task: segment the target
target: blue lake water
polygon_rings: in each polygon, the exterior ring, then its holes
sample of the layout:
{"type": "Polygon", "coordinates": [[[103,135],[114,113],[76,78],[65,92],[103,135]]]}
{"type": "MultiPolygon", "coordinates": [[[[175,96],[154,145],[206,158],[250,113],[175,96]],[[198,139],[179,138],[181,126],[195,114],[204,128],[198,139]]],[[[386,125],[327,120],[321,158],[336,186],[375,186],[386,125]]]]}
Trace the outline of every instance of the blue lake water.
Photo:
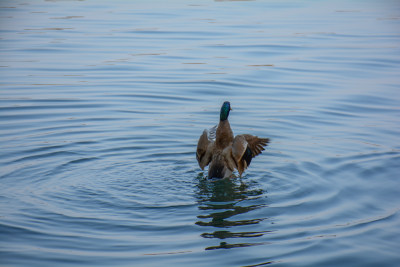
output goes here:
{"type": "Polygon", "coordinates": [[[0,2],[0,266],[267,266],[398,266],[400,257],[400,1],[395,1],[142,1],[15,1],[0,2]],[[197,141],[202,131],[218,123],[220,106],[225,99],[232,103],[230,122],[235,134],[248,133],[272,139],[266,151],[254,159],[242,178],[210,182],[199,168],[195,156],[197,141]]]}

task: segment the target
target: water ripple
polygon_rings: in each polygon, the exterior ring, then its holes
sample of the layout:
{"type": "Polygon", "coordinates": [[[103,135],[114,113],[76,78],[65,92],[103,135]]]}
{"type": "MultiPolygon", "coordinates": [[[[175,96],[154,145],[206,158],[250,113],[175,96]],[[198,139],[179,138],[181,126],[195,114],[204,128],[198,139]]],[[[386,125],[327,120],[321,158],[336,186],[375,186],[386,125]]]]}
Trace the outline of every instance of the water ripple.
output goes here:
{"type": "Polygon", "coordinates": [[[0,125],[0,230],[1,264],[16,266],[94,266],[160,265],[173,266],[204,266],[205,261],[217,266],[262,266],[277,264],[288,266],[397,266],[400,240],[394,233],[399,229],[398,177],[400,162],[398,71],[400,65],[398,16],[392,15],[399,5],[393,2],[381,3],[326,2],[217,1],[196,5],[176,1],[134,4],[124,1],[93,3],[86,1],[49,1],[41,3],[17,3],[0,8],[0,64],[1,70],[0,125]],[[227,100],[231,101],[233,109],[229,118],[235,134],[249,133],[272,139],[265,152],[253,160],[243,177],[211,182],[198,167],[194,153],[200,132],[218,123],[220,104],[227,100]]]}

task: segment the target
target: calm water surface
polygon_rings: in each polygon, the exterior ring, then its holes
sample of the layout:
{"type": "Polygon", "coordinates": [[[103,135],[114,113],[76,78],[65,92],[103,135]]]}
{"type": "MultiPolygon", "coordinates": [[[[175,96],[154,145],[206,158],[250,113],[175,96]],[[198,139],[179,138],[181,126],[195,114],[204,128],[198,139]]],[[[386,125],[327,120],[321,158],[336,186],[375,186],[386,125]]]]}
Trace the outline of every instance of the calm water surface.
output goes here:
{"type": "Polygon", "coordinates": [[[95,1],[15,1],[0,2],[0,266],[266,266],[398,266],[400,257],[400,3],[395,1],[95,1]],[[264,154],[256,158],[242,178],[210,182],[196,165],[195,148],[200,133],[218,122],[220,104],[226,100],[231,101],[233,109],[230,119],[234,133],[250,133],[273,140],[264,154]]]}

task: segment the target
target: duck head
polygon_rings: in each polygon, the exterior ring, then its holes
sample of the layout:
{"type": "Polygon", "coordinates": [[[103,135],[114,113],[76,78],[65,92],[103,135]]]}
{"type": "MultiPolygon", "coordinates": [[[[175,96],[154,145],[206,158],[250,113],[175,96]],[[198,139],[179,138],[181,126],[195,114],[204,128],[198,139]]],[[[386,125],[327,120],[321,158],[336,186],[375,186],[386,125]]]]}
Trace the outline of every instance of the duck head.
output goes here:
{"type": "Polygon", "coordinates": [[[227,120],[231,109],[230,102],[226,101],[225,101],[222,106],[221,108],[220,115],[220,120],[222,121],[227,120]]]}

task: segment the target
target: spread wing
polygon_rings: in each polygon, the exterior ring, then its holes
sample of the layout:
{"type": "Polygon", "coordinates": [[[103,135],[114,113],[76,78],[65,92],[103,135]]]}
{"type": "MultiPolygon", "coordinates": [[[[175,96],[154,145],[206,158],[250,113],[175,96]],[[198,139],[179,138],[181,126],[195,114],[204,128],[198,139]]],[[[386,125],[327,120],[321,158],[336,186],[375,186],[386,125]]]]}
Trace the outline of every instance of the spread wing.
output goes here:
{"type": "Polygon", "coordinates": [[[244,172],[245,169],[250,165],[252,158],[262,153],[265,148],[269,142],[269,138],[259,138],[259,137],[247,134],[237,135],[234,139],[232,146],[232,156],[235,162],[240,175],[244,172]]]}
{"type": "Polygon", "coordinates": [[[250,149],[252,153],[252,157],[254,157],[262,153],[263,149],[264,150],[266,149],[264,148],[269,142],[270,141],[269,138],[259,138],[259,137],[248,134],[243,134],[242,136],[244,137],[247,142],[250,149]]]}
{"type": "Polygon", "coordinates": [[[209,130],[205,129],[199,139],[196,152],[196,158],[201,169],[204,170],[204,169],[210,162],[212,158],[212,151],[213,151],[216,132],[216,125],[209,130]]]}

